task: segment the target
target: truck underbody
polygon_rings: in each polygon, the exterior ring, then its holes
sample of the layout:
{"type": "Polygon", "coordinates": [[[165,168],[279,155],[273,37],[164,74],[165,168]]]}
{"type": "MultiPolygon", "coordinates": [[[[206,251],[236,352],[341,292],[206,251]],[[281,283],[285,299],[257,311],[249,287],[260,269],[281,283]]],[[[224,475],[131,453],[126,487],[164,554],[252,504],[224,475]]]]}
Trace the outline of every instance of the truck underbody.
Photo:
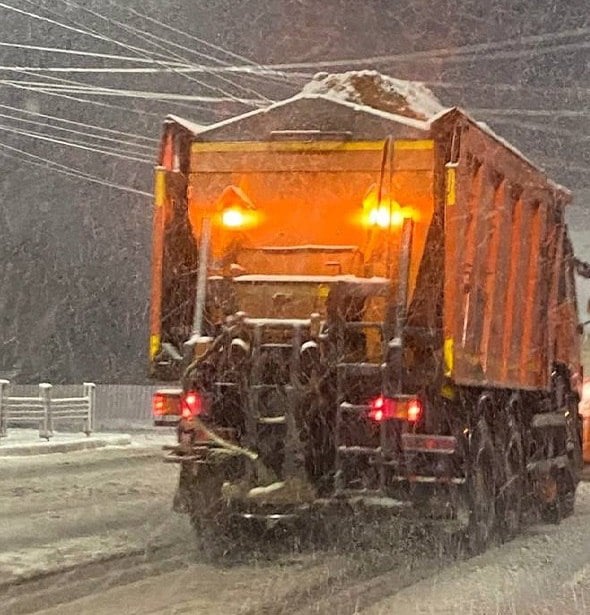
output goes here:
{"type": "MultiPolygon", "coordinates": [[[[250,318],[239,312],[233,315],[205,351],[186,371],[184,391],[198,392],[199,414],[185,413],[178,425],[179,445],[170,450],[167,460],[182,465],[175,508],[190,514],[196,527],[224,528],[234,518],[266,520],[270,524],[336,509],[340,512],[376,508],[417,520],[438,520],[466,533],[472,553],[482,551],[497,532],[506,540],[517,534],[526,509],[538,509],[544,518],[556,521],[572,512],[581,461],[581,427],[577,413],[577,394],[571,390],[568,372],[556,365],[549,392],[457,386],[434,371],[432,385],[410,390],[392,333],[398,313],[393,309],[393,321],[364,321],[363,304],[384,293],[387,287],[378,281],[358,279],[334,283],[327,298],[328,318],[321,325],[314,314],[307,319],[250,318]],[[384,362],[368,355],[370,333],[376,330],[384,362]]],[[[422,338],[433,333],[422,330],[422,338]]]]}

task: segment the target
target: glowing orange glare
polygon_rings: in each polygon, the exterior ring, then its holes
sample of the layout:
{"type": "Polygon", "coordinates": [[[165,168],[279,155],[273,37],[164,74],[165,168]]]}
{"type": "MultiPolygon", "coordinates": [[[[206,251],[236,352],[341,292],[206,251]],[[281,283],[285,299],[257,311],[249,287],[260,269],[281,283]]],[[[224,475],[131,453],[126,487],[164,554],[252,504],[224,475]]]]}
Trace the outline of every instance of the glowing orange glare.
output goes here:
{"type": "Polygon", "coordinates": [[[222,213],[222,224],[229,228],[238,228],[245,225],[246,221],[246,216],[242,209],[237,207],[226,208],[222,213]]]}
{"type": "Polygon", "coordinates": [[[397,227],[402,225],[405,217],[410,217],[405,215],[396,203],[396,207],[391,208],[387,205],[381,205],[368,211],[368,222],[370,226],[378,226],[379,228],[386,229],[390,227],[390,226],[397,227]]]}

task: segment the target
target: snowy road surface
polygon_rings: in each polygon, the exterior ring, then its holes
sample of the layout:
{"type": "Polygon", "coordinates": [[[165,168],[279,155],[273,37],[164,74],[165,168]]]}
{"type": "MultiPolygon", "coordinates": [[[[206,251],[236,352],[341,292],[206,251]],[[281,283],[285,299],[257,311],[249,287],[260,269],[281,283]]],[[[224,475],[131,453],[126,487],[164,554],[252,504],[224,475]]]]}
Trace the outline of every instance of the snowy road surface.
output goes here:
{"type": "Polygon", "coordinates": [[[581,484],[576,515],[557,526],[533,526],[514,542],[491,549],[484,555],[461,562],[437,557],[435,548],[409,542],[382,554],[370,549],[360,552],[331,551],[276,554],[216,565],[201,557],[186,519],[169,512],[176,479],[176,469],[161,462],[161,453],[155,448],[126,448],[19,459],[0,459],[0,613],[43,613],[47,615],[164,613],[170,615],[205,613],[209,615],[322,613],[378,615],[432,613],[538,614],[563,613],[590,613],[590,483],[581,484]]]}

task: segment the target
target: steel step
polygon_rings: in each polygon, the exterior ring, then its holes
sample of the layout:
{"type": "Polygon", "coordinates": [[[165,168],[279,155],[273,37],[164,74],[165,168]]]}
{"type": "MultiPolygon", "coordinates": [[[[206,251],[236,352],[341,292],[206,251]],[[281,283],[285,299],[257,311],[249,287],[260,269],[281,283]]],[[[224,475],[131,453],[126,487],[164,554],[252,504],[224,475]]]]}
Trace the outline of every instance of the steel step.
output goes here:
{"type": "Polygon", "coordinates": [[[375,448],[359,446],[338,446],[337,452],[352,455],[377,455],[381,454],[381,448],[375,448]]]}
{"type": "Polygon", "coordinates": [[[356,413],[360,413],[367,412],[371,409],[371,406],[367,404],[352,404],[348,402],[343,402],[339,404],[340,410],[344,412],[356,413]]]}
{"type": "Polygon", "coordinates": [[[370,376],[379,375],[382,370],[382,364],[364,363],[337,363],[337,369],[347,375],[354,375],[362,377],[365,376],[370,376]]]}
{"type": "Polygon", "coordinates": [[[272,425],[286,424],[286,416],[282,415],[283,416],[271,417],[258,417],[257,421],[259,424],[272,425]]]}

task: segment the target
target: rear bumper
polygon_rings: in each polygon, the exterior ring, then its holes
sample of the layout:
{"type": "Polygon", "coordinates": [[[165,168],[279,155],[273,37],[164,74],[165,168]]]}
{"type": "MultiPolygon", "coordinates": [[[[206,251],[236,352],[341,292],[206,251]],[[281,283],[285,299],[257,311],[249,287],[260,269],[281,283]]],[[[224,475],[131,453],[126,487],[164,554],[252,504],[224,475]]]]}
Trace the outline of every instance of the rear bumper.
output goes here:
{"type": "Polygon", "coordinates": [[[406,433],[402,435],[402,448],[405,453],[421,453],[445,455],[453,455],[457,449],[457,439],[453,436],[446,436],[431,434],[414,434],[406,433]]]}
{"type": "Polygon", "coordinates": [[[180,416],[170,415],[163,415],[158,417],[154,418],[153,425],[157,427],[175,427],[179,424],[180,420],[180,416]]]}

